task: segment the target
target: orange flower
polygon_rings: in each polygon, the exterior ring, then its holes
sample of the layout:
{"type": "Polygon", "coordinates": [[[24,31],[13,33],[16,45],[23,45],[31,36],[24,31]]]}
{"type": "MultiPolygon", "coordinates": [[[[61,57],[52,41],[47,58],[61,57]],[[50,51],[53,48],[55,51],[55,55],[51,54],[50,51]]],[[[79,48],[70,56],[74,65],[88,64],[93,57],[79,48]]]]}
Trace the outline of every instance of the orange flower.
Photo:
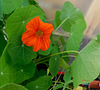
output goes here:
{"type": "Polygon", "coordinates": [[[40,16],[38,16],[34,18],[27,23],[26,28],[26,32],[24,32],[22,36],[22,40],[23,44],[27,45],[28,46],[32,46],[33,47],[33,51],[37,52],[40,48],[42,51],[46,51],[49,47],[50,43],[50,37],[51,33],[54,29],[52,24],[42,22],[39,17],[40,16]]]}

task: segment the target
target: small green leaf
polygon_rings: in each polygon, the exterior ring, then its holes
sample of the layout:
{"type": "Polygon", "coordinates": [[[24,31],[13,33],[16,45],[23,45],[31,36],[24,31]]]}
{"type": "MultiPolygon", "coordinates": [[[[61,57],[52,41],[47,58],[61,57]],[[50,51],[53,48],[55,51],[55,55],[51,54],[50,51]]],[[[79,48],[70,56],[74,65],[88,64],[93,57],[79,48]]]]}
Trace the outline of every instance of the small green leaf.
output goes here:
{"type": "Polygon", "coordinates": [[[36,58],[36,52],[33,52],[33,51],[32,47],[29,47],[23,44],[22,45],[21,37],[19,36],[14,36],[16,37],[12,38],[13,39],[11,43],[8,45],[7,50],[9,54],[11,57],[11,58],[13,65],[17,63],[24,65],[29,64],[32,60],[32,59],[36,58]]]}
{"type": "Polygon", "coordinates": [[[17,8],[21,7],[23,2],[23,0],[1,0],[3,12],[4,14],[8,14],[15,10],[17,8]]]}
{"type": "Polygon", "coordinates": [[[3,51],[7,43],[7,42],[4,37],[2,32],[0,30],[0,58],[1,56],[3,51]]]}
{"type": "Polygon", "coordinates": [[[37,79],[36,80],[31,82],[26,85],[26,87],[30,90],[48,90],[52,84],[51,76],[45,76],[47,75],[43,76],[42,76],[37,79]]]}
{"type": "Polygon", "coordinates": [[[83,32],[86,28],[86,21],[85,23],[84,19],[78,19],[76,22],[76,24],[73,24],[71,28],[70,35],[68,41],[67,40],[66,50],[70,51],[71,50],[77,51],[78,50],[80,46],[80,42],[82,41],[83,36],[83,32]]]}
{"type": "Polygon", "coordinates": [[[63,78],[65,82],[67,82],[71,80],[71,69],[70,68],[66,70],[63,78]]]}
{"type": "Polygon", "coordinates": [[[26,24],[32,19],[37,16],[41,16],[40,17],[42,21],[43,16],[42,11],[36,7],[32,5],[29,5],[22,8],[18,8],[20,9],[15,10],[13,14],[11,14],[7,20],[6,26],[6,30],[10,40],[12,39],[12,37],[18,34],[18,35],[22,35],[26,30],[26,24]]]}
{"type": "Polygon", "coordinates": [[[0,20],[2,16],[2,9],[1,0],[0,1],[0,20]]]}
{"type": "Polygon", "coordinates": [[[63,46],[64,46],[66,42],[65,41],[63,37],[64,36],[60,36],[59,38],[63,46]]]}
{"type": "Polygon", "coordinates": [[[50,47],[45,51],[39,50],[38,53],[42,55],[49,55],[50,54],[52,49],[52,45],[50,43],[50,47]]]}
{"type": "Polygon", "coordinates": [[[0,90],[29,90],[24,87],[23,86],[12,83],[10,83],[5,85],[1,87],[0,86],[0,90]]]}
{"type": "MultiPolygon", "coordinates": [[[[49,67],[50,73],[54,76],[58,73],[60,64],[60,55],[54,55],[56,56],[51,56],[49,62],[49,67]]],[[[54,45],[56,46],[53,46],[52,50],[52,54],[58,53],[59,52],[59,48],[58,45],[54,45]]]]}
{"type": "Polygon", "coordinates": [[[66,18],[68,18],[62,26],[63,30],[70,32],[70,31],[72,24],[73,24],[79,19],[84,19],[84,17],[82,13],[79,9],[75,8],[74,6],[71,2],[67,1],[67,3],[66,1],[62,7],[61,14],[60,18],[62,23],[66,18]]]}
{"type": "Polygon", "coordinates": [[[57,90],[63,87],[63,84],[57,84],[59,85],[55,86],[53,90],[57,90]]]}
{"type": "Polygon", "coordinates": [[[55,15],[54,24],[54,28],[56,29],[61,23],[60,17],[61,13],[60,11],[56,11],[55,15]]]}
{"type": "Polygon", "coordinates": [[[71,70],[73,78],[74,86],[76,87],[80,84],[92,82],[93,80],[97,78],[100,72],[100,43],[99,45],[100,39],[100,35],[97,35],[93,40],[88,43],[90,44],[86,44],[88,45],[82,49],[76,58],[71,65],[71,70]]]}

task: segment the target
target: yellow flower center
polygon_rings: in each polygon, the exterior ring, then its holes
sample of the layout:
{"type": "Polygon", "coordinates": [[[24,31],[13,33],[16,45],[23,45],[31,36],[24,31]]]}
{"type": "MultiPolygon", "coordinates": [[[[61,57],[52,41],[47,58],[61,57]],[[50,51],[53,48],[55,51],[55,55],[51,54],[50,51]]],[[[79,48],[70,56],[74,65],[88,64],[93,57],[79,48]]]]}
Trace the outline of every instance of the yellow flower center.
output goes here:
{"type": "Polygon", "coordinates": [[[40,30],[39,29],[37,33],[36,31],[37,37],[41,37],[43,34],[44,33],[40,30]]]}

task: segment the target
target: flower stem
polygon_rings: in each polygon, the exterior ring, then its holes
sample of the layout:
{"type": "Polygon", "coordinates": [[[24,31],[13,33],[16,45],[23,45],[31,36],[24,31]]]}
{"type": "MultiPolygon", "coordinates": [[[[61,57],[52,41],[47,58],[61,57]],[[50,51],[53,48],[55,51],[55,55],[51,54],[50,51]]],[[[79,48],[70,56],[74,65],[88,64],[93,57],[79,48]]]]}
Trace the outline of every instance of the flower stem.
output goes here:
{"type": "Polygon", "coordinates": [[[65,51],[61,52],[53,54],[50,55],[40,59],[35,62],[35,63],[40,62],[40,61],[52,56],[53,56],[65,53],[77,53],[78,54],[80,52],[76,51],[65,51]]]}
{"type": "Polygon", "coordinates": [[[56,29],[53,33],[54,34],[61,26],[65,21],[69,19],[69,17],[64,20],[63,21],[56,29]]]}

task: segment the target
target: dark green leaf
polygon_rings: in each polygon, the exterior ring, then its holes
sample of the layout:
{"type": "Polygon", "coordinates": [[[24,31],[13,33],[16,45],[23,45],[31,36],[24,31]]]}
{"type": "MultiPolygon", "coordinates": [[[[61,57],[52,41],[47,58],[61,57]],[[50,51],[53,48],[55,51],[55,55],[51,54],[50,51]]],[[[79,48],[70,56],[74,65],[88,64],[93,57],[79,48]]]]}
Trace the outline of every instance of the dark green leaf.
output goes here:
{"type": "Polygon", "coordinates": [[[65,41],[63,37],[64,36],[60,36],[59,38],[63,46],[65,45],[65,41]]]}
{"type": "MultiPolygon", "coordinates": [[[[56,56],[51,56],[49,62],[49,67],[50,73],[54,76],[58,73],[60,64],[60,55],[54,55],[56,56]]],[[[51,55],[52,54],[54,54],[59,52],[59,48],[57,44],[56,46],[53,46],[52,51],[51,55]]]]}
{"type": "Polygon", "coordinates": [[[17,35],[22,35],[26,30],[26,24],[32,19],[37,16],[41,16],[40,17],[42,21],[43,16],[42,13],[42,11],[36,7],[32,5],[28,5],[30,6],[26,6],[22,8],[20,8],[14,11],[14,13],[10,16],[9,17],[7,20],[6,26],[6,30],[8,34],[10,40],[11,39],[12,39],[13,36],[19,34],[17,35]]]}
{"type": "MultiPolygon", "coordinates": [[[[13,66],[7,63],[6,60],[9,61],[11,61],[11,59],[8,53],[7,52],[6,47],[0,59],[0,86],[4,85],[8,83],[15,83],[13,82],[18,83],[20,83],[24,81],[25,80],[32,78],[35,72],[35,66],[33,62],[29,63],[31,64],[25,65],[18,64],[15,66],[13,66]]],[[[7,47],[9,45],[8,43],[7,47]]]]}
{"type": "Polygon", "coordinates": [[[70,68],[66,70],[63,78],[65,82],[67,82],[71,80],[71,68],[70,68]]]}
{"type": "Polygon", "coordinates": [[[62,7],[61,14],[60,18],[62,23],[66,18],[68,18],[62,26],[63,30],[70,32],[70,31],[72,24],[74,24],[77,20],[82,18],[83,20],[84,18],[84,17],[82,13],[79,9],[75,8],[73,4],[71,2],[67,1],[67,3],[66,1],[62,7]]]}
{"type": "Polygon", "coordinates": [[[28,83],[26,87],[30,90],[48,90],[52,84],[51,76],[45,76],[47,75],[40,77],[34,81],[33,81],[29,83],[28,83]]]}
{"type": "Polygon", "coordinates": [[[100,72],[100,43],[99,45],[100,39],[100,35],[97,35],[93,40],[89,42],[89,43],[86,47],[82,49],[74,61],[71,65],[71,69],[73,71],[71,71],[72,73],[74,85],[76,87],[80,84],[92,82],[93,80],[97,78],[100,72]]]}
{"type": "Polygon", "coordinates": [[[0,90],[29,90],[24,87],[23,86],[12,83],[10,83],[5,85],[1,87],[0,86],[0,90]]]}
{"type": "Polygon", "coordinates": [[[86,22],[82,19],[80,19],[76,21],[76,24],[73,24],[71,29],[69,38],[67,42],[66,49],[66,50],[71,51],[72,50],[77,51],[78,50],[80,46],[80,42],[82,41],[83,36],[83,32],[86,28],[86,22]]]}
{"type": "Polygon", "coordinates": [[[36,52],[33,52],[33,51],[32,47],[29,47],[23,44],[22,45],[21,37],[20,36],[17,36],[12,38],[13,39],[11,43],[8,45],[7,50],[9,54],[11,57],[13,65],[17,63],[25,65],[30,63],[32,60],[32,59],[36,58],[36,52]]]}
{"type": "Polygon", "coordinates": [[[50,47],[45,51],[39,50],[38,53],[42,55],[49,55],[50,54],[52,49],[52,45],[50,43],[50,47]]]}
{"type": "Polygon", "coordinates": [[[10,13],[17,8],[21,7],[23,2],[23,0],[1,0],[3,12],[5,14],[9,14],[10,13]]]}
{"type": "Polygon", "coordinates": [[[55,15],[54,24],[54,28],[56,29],[61,23],[60,17],[61,13],[60,11],[56,11],[55,15]]]}
{"type": "Polygon", "coordinates": [[[7,43],[7,42],[4,37],[2,32],[0,32],[0,58],[1,56],[3,51],[7,43]]]}

